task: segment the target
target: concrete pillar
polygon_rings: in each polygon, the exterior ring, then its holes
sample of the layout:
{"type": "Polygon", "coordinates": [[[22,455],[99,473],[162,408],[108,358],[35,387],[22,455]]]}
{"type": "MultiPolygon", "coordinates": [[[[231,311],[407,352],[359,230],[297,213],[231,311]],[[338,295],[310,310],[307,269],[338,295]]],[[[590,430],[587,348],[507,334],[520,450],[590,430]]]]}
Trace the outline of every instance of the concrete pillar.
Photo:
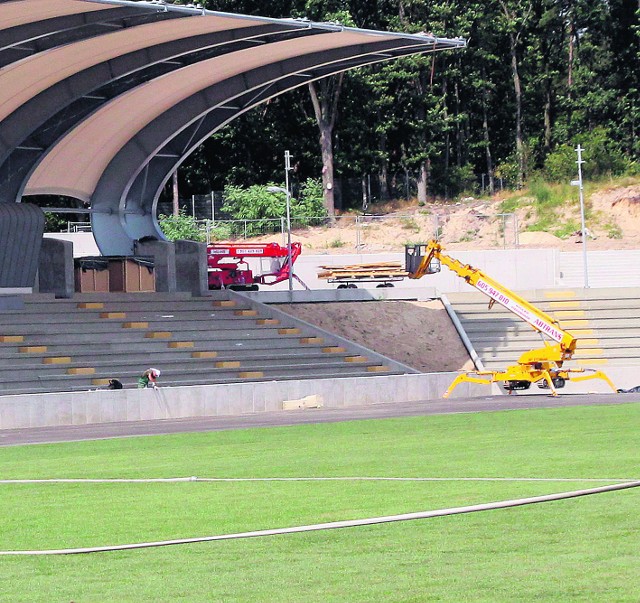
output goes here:
{"type": "Polygon", "coordinates": [[[42,210],[36,205],[25,203],[0,203],[0,289],[22,289],[26,292],[30,292],[35,283],[41,244],[43,236],[45,219],[42,210]]]}
{"type": "Polygon", "coordinates": [[[41,247],[38,268],[38,290],[42,293],[54,293],[56,298],[72,298],[75,292],[74,275],[73,242],[50,238],[43,238],[41,247]]]}
{"type": "Polygon", "coordinates": [[[156,286],[156,292],[176,292],[176,258],[174,242],[154,240],[139,240],[134,243],[134,252],[135,256],[140,256],[151,257],[154,262],[154,267],[156,286]]]}
{"type": "Polygon", "coordinates": [[[186,291],[195,296],[204,295],[208,290],[207,255],[207,248],[206,243],[202,243],[185,240],[174,241],[175,249],[176,278],[177,291],[186,291]]]}

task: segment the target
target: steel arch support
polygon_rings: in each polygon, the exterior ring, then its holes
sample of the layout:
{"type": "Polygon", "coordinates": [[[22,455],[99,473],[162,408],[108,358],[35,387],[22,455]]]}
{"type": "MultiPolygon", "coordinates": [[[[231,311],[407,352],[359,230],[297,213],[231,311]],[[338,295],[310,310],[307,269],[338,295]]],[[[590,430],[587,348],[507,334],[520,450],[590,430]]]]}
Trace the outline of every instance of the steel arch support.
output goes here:
{"type": "MultiPolygon", "coordinates": [[[[111,161],[97,184],[92,200],[92,207],[99,212],[92,215],[96,240],[102,252],[112,254],[124,253],[124,249],[116,250],[107,234],[101,232],[100,210],[109,208],[121,212],[124,217],[122,224],[129,234],[131,248],[135,239],[141,236],[162,236],[154,213],[159,187],[152,189],[148,181],[163,184],[172,171],[165,172],[160,179],[158,169],[165,161],[153,166],[153,171],[146,174],[145,196],[129,195],[129,191],[139,192],[144,188],[135,184],[137,177],[155,154],[192,123],[227,103],[231,104],[244,95],[253,95],[254,100],[221,121],[217,118],[207,122],[209,130],[199,140],[248,109],[269,98],[300,86],[313,78],[300,82],[300,72],[325,68],[322,77],[364,64],[386,60],[399,55],[374,57],[379,53],[390,52],[416,54],[415,42],[399,45],[396,40],[320,51],[269,64],[262,67],[215,84],[186,99],[154,120],[133,137],[111,161]],[[278,87],[278,82],[286,82],[288,85],[278,87]],[[267,97],[263,93],[265,88],[270,90],[267,97]]],[[[173,162],[173,169],[188,155],[182,152],[178,160],[173,162]]],[[[430,50],[425,44],[424,51],[430,50]]]]}

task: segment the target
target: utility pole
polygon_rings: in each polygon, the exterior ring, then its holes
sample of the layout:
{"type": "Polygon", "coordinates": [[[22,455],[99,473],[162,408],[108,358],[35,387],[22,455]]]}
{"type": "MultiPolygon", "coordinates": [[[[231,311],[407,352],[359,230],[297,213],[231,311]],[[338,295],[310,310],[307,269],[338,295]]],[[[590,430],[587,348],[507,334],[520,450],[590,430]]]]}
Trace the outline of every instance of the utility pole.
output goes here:
{"type": "Polygon", "coordinates": [[[285,178],[286,200],[286,210],[287,232],[287,241],[288,253],[287,257],[288,265],[288,272],[289,292],[293,290],[292,258],[291,239],[290,203],[291,195],[289,183],[289,172],[291,169],[291,157],[290,153],[287,149],[285,152],[285,178]]]}
{"type": "Polygon", "coordinates": [[[583,187],[582,168],[582,164],[586,162],[582,158],[582,153],[584,150],[579,143],[576,149],[578,160],[576,161],[578,168],[578,180],[573,180],[570,184],[579,188],[579,193],[581,216],[581,224],[582,244],[584,279],[584,289],[589,288],[588,273],[587,246],[587,232],[585,218],[585,211],[583,187]]]}

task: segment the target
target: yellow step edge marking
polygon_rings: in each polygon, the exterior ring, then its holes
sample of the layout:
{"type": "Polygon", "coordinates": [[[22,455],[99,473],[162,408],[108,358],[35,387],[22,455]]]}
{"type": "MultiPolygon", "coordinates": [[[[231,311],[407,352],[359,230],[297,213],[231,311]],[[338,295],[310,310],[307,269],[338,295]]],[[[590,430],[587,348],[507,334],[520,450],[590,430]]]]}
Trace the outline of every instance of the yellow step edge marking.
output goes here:
{"type": "Polygon", "coordinates": [[[580,308],[581,302],[577,300],[575,301],[554,301],[549,304],[552,309],[561,308],[580,308]]]}
{"type": "Polygon", "coordinates": [[[108,385],[110,381],[110,379],[106,378],[95,378],[91,380],[93,386],[94,385],[108,385]]]}
{"type": "Polygon", "coordinates": [[[589,327],[589,320],[568,320],[561,322],[561,327],[568,330],[568,329],[584,327],[589,327]]]}
{"type": "Polygon", "coordinates": [[[42,359],[42,363],[45,364],[66,364],[71,362],[71,357],[48,357],[42,359]]]}
{"type": "Polygon", "coordinates": [[[128,328],[137,329],[147,328],[149,327],[148,322],[126,322],[122,324],[123,329],[124,328],[128,328]]]}
{"type": "Polygon", "coordinates": [[[145,338],[152,339],[167,339],[172,337],[172,332],[168,332],[164,331],[166,332],[149,332],[145,334],[145,338]]]}
{"type": "Polygon", "coordinates": [[[608,360],[604,358],[600,359],[580,359],[580,364],[583,365],[597,365],[608,364],[608,360]]]}
{"type": "Polygon", "coordinates": [[[239,368],[240,366],[240,362],[238,361],[220,361],[215,363],[215,367],[218,368],[239,368]]]}
{"type": "Polygon", "coordinates": [[[283,335],[288,334],[300,334],[300,332],[301,332],[299,328],[280,328],[279,330],[278,328],[278,333],[283,335]]]}
{"type": "Polygon", "coordinates": [[[5,343],[19,343],[24,342],[24,336],[18,335],[10,335],[6,336],[0,336],[0,342],[5,343]]]}
{"type": "Polygon", "coordinates": [[[261,371],[244,371],[239,373],[238,374],[239,378],[260,378],[264,376],[264,373],[261,371]]]}
{"type": "Polygon", "coordinates": [[[236,304],[236,302],[232,300],[217,300],[219,301],[214,301],[213,300],[212,305],[216,307],[234,307],[236,304]]]}
{"type": "Polygon", "coordinates": [[[100,313],[100,318],[112,319],[119,318],[126,318],[126,313],[124,312],[104,312],[100,313]]]}
{"type": "Polygon", "coordinates": [[[235,310],[234,313],[235,316],[255,316],[258,314],[256,310],[246,309],[242,310],[235,310]]]}
{"type": "Polygon", "coordinates": [[[376,366],[371,366],[367,367],[367,371],[370,372],[386,372],[390,370],[388,366],[380,365],[374,365],[376,366]]]}
{"type": "Polygon", "coordinates": [[[567,310],[565,311],[559,310],[557,311],[551,312],[552,316],[559,320],[569,318],[582,318],[586,316],[585,310],[567,310]]]}
{"type": "Polygon", "coordinates": [[[357,363],[365,362],[369,359],[363,356],[358,355],[356,356],[348,356],[344,358],[344,362],[357,363]]]}
{"type": "Polygon", "coordinates": [[[19,348],[19,352],[24,353],[39,353],[46,352],[48,348],[46,347],[48,346],[22,346],[20,347],[19,348]]]}
{"type": "Polygon", "coordinates": [[[325,341],[322,337],[304,337],[299,340],[301,344],[305,344],[322,343],[325,341]]]}
{"type": "Polygon", "coordinates": [[[94,374],[96,371],[96,369],[92,367],[76,367],[74,368],[68,368],[66,372],[70,375],[85,375],[94,374]]]}
{"type": "Polygon", "coordinates": [[[257,319],[256,324],[263,326],[267,326],[271,325],[275,326],[280,324],[280,321],[277,319],[257,319]]]}
{"type": "Polygon", "coordinates": [[[546,291],[543,293],[544,297],[549,298],[572,298],[577,296],[576,292],[571,290],[561,291],[546,291]]]}
{"type": "Polygon", "coordinates": [[[104,303],[102,302],[80,302],[77,304],[77,308],[82,309],[100,309],[104,308],[104,303]]]}
{"type": "Polygon", "coordinates": [[[320,350],[324,353],[343,353],[347,350],[343,347],[339,346],[326,346],[328,347],[324,347],[320,350]]]}
{"type": "Polygon", "coordinates": [[[172,342],[169,342],[168,345],[169,348],[189,348],[194,347],[194,342],[192,341],[176,341],[172,342]]]}
{"type": "Polygon", "coordinates": [[[191,353],[191,357],[194,358],[214,358],[218,356],[218,353],[215,351],[195,351],[191,353]]]}
{"type": "Polygon", "coordinates": [[[600,342],[599,343],[599,339],[588,339],[584,338],[586,339],[578,339],[577,344],[578,349],[582,349],[587,346],[598,346],[600,342]]]}
{"type": "Polygon", "coordinates": [[[594,331],[593,329],[571,329],[571,330],[570,334],[577,338],[587,335],[593,335],[594,331]]]}

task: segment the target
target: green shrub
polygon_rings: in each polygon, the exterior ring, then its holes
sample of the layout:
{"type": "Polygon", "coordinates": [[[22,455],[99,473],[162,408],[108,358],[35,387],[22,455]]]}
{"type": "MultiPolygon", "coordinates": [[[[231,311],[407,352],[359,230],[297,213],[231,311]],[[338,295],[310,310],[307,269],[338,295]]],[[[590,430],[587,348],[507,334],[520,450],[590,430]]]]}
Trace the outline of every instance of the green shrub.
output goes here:
{"type": "Polygon", "coordinates": [[[544,168],[545,177],[555,182],[568,181],[577,177],[578,173],[576,148],[579,143],[584,150],[582,154],[583,163],[582,168],[584,179],[596,179],[608,176],[620,175],[632,167],[630,163],[604,127],[598,127],[590,132],[576,136],[575,143],[562,145],[546,157],[544,168]]]}
{"type": "Polygon", "coordinates": [[[519,208],[523,201],[523,198],[519,196],[514,196],[504,200],[499,204],[498,209],[499,213],[513,213],[519,208]]]}
{"type": "MultiPolygon", "coordinates": [[[[250,236],[280,230],[280,224],[277,219],[286,215],[286,194],[279,192],[269,192],[268,188],[278,186],[272,183],[265,185],[255,185],[245,189],[241,187],[229,185],[224,188],[224,203],[222,209],[230,215],[232,219],[252,221],[246,224],[246,234],[250,236]]],[[[310,225],[322,222],[317,217],[325,218],[326,212],[323,205],[322,186],[319,180],[309,179],[301,185],[299,197],[291,197],[290,202],[290,217],[297,224],[310,225]]]]}
{"type": "Polygon", "coordinates": [[[561,239],[565,239],[571,236],[581,229],[580,224],[575,221],[571,220],[555,229],[554,228],[553,234],[561,239]]]}
{"type": "Polygon", "coordinates": [[[611,239],[621,239],[623,236],[623,232],[621,228],[617,224],[610,222],[605,227],[607,231],[607,237],[611,239]]]}
{"type": "Polygon", "coordinates": [[[223,223],[215,223],[208,228],[209,235],[210,241],[216,241],[227,240],[231,238],[234,234],[233,229],[231,224],[225,222],[223,223]]]}
{"type": "Polygon", "coordinates": [[[166,238],[171,241],[180,240],[189,240],[203,242],[206,240],[206,234],[202,230],[193,216],[187,214],[181,209],[177,215],[168,215],[160,214],[158,218],[159,224],[162,231],[166,238]]]}

